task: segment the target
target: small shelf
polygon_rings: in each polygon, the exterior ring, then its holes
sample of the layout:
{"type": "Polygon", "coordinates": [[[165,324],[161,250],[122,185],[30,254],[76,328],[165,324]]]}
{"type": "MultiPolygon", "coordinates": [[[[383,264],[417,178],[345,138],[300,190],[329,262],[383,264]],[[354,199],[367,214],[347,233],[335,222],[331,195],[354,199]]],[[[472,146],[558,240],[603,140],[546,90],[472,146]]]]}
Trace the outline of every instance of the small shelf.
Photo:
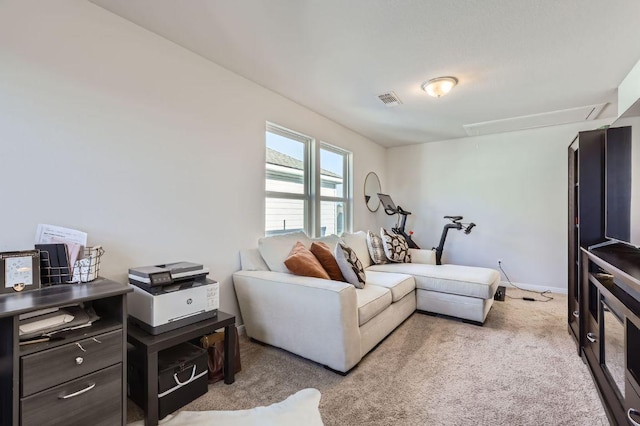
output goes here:
{"type": "Polygon", "coordinates": [[[20,346],[19,356],[22,356],[48,349],[54,348],[63,345],[92,337],[122,328],[122,322],[109,318],[107,319],[101,319],[95,322],[92,326],[84,328],[59,333],[53,336],[62,337],[62,339],[45,342],[23,345],[20,346]]]}

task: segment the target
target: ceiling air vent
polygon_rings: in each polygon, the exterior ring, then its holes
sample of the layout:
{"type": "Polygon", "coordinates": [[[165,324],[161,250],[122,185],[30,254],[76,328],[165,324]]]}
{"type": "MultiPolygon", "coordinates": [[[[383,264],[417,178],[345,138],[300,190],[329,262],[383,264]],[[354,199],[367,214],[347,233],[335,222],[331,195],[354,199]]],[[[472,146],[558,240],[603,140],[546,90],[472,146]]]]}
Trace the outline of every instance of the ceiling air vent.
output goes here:
{"type": "Polygon", "coordinates": [[[392,106],[396,106],[402,104],[402,102],[393,91],[379,95],[378,97],[385,105],[390,107],[392,106]]]}

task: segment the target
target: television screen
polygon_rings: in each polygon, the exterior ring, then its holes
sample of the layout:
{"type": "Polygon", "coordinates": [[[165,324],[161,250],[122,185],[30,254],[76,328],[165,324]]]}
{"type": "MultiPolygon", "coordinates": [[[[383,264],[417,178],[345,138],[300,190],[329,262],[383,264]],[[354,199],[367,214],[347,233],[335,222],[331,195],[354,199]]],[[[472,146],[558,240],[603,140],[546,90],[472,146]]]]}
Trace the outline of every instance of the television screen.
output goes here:
{"type": "Polygon", "coordinates": [[[640,247],[640,100],[616,120],[607,131],[605,147],[605,203],[606,207],[605,222],[605,233],[607,238],[640,247]]]}

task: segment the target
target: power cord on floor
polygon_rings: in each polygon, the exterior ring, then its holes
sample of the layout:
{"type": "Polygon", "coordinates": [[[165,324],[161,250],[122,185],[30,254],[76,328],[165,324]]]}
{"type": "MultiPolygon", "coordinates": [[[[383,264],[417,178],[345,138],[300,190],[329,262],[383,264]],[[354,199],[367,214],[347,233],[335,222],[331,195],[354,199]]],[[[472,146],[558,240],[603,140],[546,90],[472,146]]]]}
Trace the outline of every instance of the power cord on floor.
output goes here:
{"type": "Polygon", "coordinates": [[[554,299],[553,297],[547,295],[547,293],[551,293],[549,289],[541,292],[521,288],[512,283],[508,276],[502,267],[501,261],[499,261],[498,264],[500,270],[507,280],[510,285],[511,286],[522,291],[533,293],[537,294],[546,299],[542,300],[528,297],[514,297],[510,296],[505,292],[506,297],[513,299],[520,299],[528,301],[547,302],[554,299]]]}

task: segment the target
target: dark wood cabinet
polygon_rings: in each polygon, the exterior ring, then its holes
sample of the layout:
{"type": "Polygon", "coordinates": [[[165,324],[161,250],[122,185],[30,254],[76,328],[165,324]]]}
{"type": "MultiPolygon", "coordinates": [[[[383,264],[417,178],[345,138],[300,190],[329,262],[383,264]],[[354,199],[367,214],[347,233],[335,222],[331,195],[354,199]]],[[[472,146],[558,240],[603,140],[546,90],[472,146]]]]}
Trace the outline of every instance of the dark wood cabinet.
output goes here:
{"type": "Polygon", "coordinates": [[[126,423],[126,342],[127,330],[126,293],[131,291],[128,286],[104,279],[99,279],[90,283],[57,285],[22,293],[0,295],[0,424],[5,425],[114,425],[126,423]],[[100,318],[90,326],[61,333],[56,340],[20,345],[19,335],[20,315],[49,308],[63,307],[78,304],[91,307],[100,318]]]}
{"type": "Polygon", "coordinates": [[[568,301],[567,308],[568,330],[575,340],[579,354],[588,366],[610,422],[614,425],[640,425],[640,249],[607,239],[605,225],[607,206],[605,189],[606,169],[606,144],[632,137],[628,127],[619,127],[580,132],[568,148],[568,301]]]}

